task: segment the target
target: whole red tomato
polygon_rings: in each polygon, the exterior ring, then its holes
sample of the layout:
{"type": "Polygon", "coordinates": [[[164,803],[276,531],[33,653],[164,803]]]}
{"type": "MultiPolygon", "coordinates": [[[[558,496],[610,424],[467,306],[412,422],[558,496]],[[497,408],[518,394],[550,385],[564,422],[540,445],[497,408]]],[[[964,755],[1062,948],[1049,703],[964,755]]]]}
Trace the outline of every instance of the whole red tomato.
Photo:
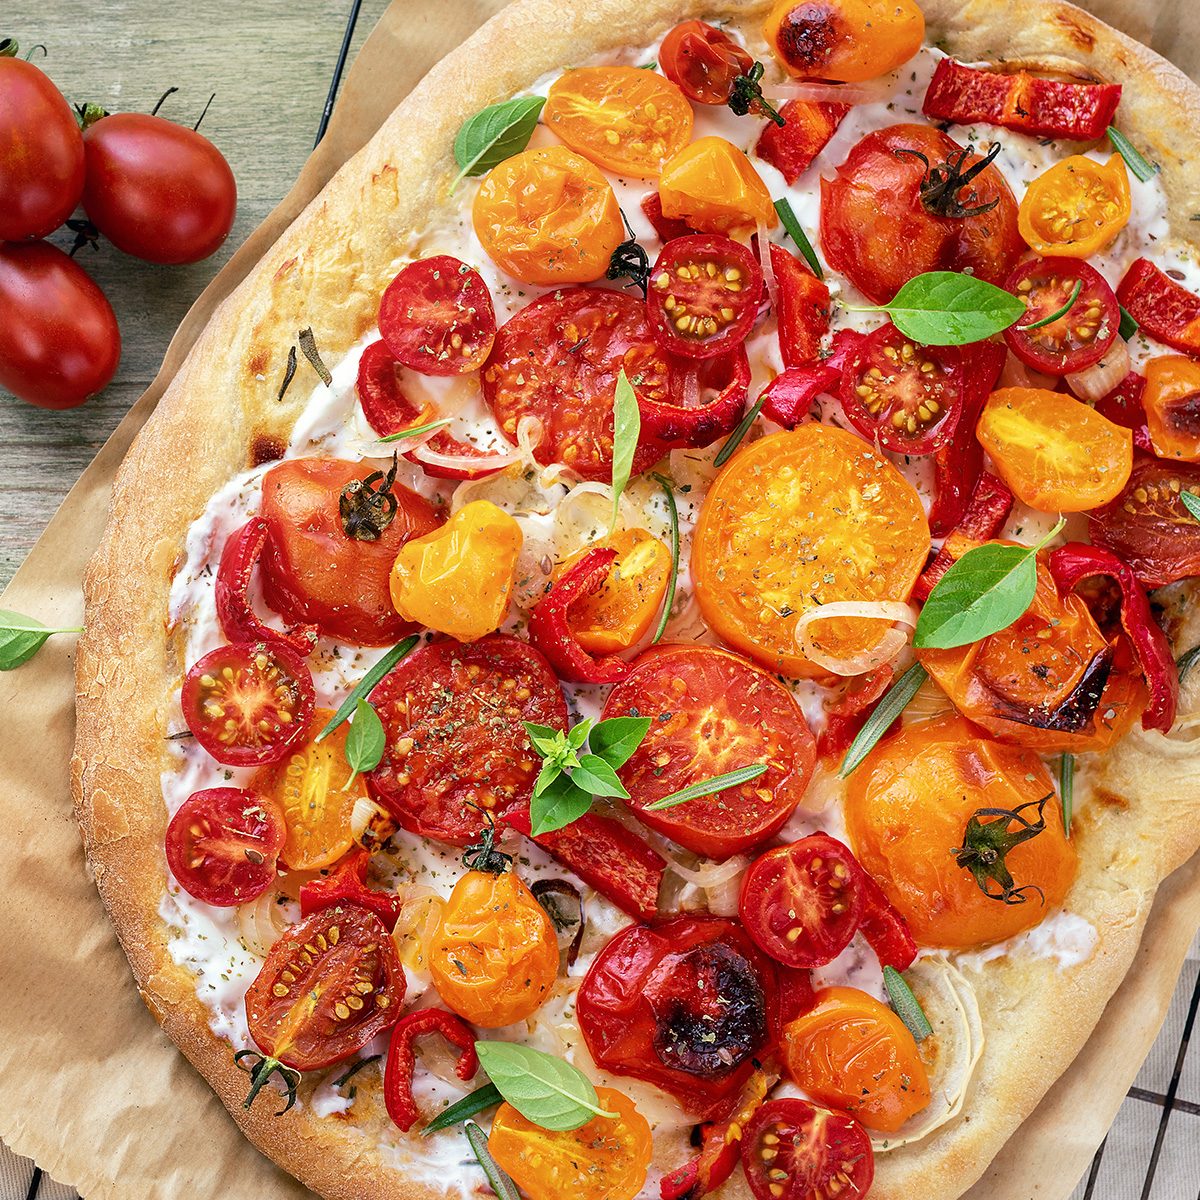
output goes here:
{"type": "Polygon", "coordinates": [[[236,184],[229,165],[216,147],[200,133],[157,116],[133,113],[106,115],[88,126],[83,136],[87,168],[82,202],[89,219],[118,249],[145,260],[163,264],[191,263],[207,257],[220,248],[232,226],[236,210],[236,184]]]}
{"type": "Polygon", "coordinates": [[[0,56],[0,241],[20,241],[44,237],[68,219],[79,201],[84,181],[84,148],[78,125],[66,100],[43,71],[21,59],[0,56]]]}
{"type": "Polygon", "coordinates": [[[59,249],[44,242],[0,245],[0,385],[32,404],[53,410],[76,407],[106,386],[114,374],[120,357],[120,335],[113,310],[101,291],[80,266],[59,249]]]}

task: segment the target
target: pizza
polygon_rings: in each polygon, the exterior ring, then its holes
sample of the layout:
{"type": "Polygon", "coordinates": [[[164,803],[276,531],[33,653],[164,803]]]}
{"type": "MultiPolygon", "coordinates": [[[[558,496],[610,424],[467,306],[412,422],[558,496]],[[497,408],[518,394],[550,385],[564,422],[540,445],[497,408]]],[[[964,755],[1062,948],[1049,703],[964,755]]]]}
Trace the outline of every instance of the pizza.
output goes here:
{"type": "Polygon", "coordinates": [[[1196,256],[1196,89],[1166,63],[1070,4],[1029,0],[729,0],[516,1],[437,67],[319,195],[215,315],[121,468],[106,534],[86,578],[87,628],[78,653],[77,810],[91,867],[147,1005],[257,1146],[323,1197],[496,1194],[506,1199],[960,1197],[1075,1058],[1133,959],[1158,884],[1200,844],[1192,581],[1200,572],[1200,271],[1196,256]]]}

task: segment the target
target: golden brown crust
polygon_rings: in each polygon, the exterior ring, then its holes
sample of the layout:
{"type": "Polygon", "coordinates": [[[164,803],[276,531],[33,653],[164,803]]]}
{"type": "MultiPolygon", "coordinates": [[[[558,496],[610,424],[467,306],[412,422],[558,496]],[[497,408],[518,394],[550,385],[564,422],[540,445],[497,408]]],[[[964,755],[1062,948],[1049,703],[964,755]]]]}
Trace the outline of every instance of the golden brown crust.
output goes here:
{"type": "MultiPolygon", "coordinates": [[[[165,624],[170,580],[181,561],[185,532],[213,494],[270,442],[285,443],[308,390],[296,385],[281,403],[275,400],[284,357],[298,329],[311,324],[325,359],[332,366],[372,323],[378,296],[452,175],[450,146],[462,119],[553,69],[610,48],[644,44],[683,16],[759,17],[766,0],[597,0],[568,7],[560,0],[518,0],[431,72],[367,146],[341,170],[212,319],[127,458],[115,484],[109,528],[86,576],[87,626],[77,658],[78,734],[73,774],[77,813],[96,880],[148,1006],[257,1146],[315,1190],[337,1199],[368,1194],[384,1200],[415,1200],[434,1193],[383,1164],[367,1118],[365,1134],[303,1108],[276,1120],[265,1103],[243,1112],[246,1077],[233,1067],[229,1045],[215,1037],[189,972],[172,961],[158,910],[164,884],[163,736],[180,677],[179,642],[165,624]]],[[[1200,823],[1200,755],[1164,756],[1161,739],[1136,734],[1103,764],[1103,800],[1088,807],[1076,825],[1082,872],[1068,905],[1102,931],[1098,950],[1085,964],[1060,971],[1052,959],[1002,958],[973,975],[987,1029],[988,1045],[965,1116],[924,1142],[879,1158],[875,1196],[949,1200],[965,1191],[1079,1050],[1132,959],[1158,882],[1196,849],[1200,823]]],[[[927,0],[929,39],[965,60],[1064,56],[1126,86],[1121,123],[1166,166],[1163,178],[1174,214],[1200,212],[1200,138],[1192,114],[1200,110],[1200,91],[1165,61],[1069,4],[1034,0],[927,0]]],[[[365,1108],[378,1108],[368,1089],[365,1108]]]]}

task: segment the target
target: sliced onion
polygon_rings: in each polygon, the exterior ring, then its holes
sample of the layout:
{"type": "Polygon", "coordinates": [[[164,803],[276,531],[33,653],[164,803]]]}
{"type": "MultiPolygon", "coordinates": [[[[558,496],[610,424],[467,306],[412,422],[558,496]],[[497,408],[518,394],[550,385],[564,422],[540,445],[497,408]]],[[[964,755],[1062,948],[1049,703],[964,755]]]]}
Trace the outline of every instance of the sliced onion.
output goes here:
{"type": "Polygon", "coordinates": [[[418,1038],[416,1042],[416,1052],[420,1065],[441,1081],[462,1087],[462,1081],[457,1074],[457,1064],[462,1051],[439,1034],[435,1033],[418,1038]]]}
{"type": "Polygon", "coordinates": [[[700,645],[715,645],[720,644],[715,634],[710,630],[704,618],[694,592],[688,599],[687,604],[669,620],[663,640],[669,643],[688,643],[700,645]]]}
{"type": "Polygon", "coordinates": [[[236,913],[239,930],[243,943],[250,952],[264,958],[279,939],[288,923],[279,888],[274,885],[254,901],[239,906],[236,913]]]}
{"type": "Polygon", "coordinates": [[[818,606],[803,613],[796,623],[794,634],[798,648],[807,659],[823,669],[839,676],[854,676],[866,673],[890,661],[908,644],[908,635],[900,629],[889,629],[876,647],[845,658],[836,658],[817,647],[807,628],[816,621],[843,618],[882,620],[915,628],[917,617],[916,609],[907,603],[888,601],[842,601],[818,606]]]}
{"type": "Polygon", "coordinates": [[[1056,383],[1055,377],[1032,370],[1010,351],[1007,355],[996,388],[1017,387],[1039,388],[1053,390],[1056,383]]]}
{"type": "Polygon", "coordinates": [[[941,688],[930,678],[922,686],[904,710],[902,718],[905,724],[929,720],[953,711],[953,706],[941,688]]]}
{"type": "Polygon", "coordinates": [[[671,450],[670,456],[670,476],[679,487],[690,487],[696,493],[705,491],[720,471],[714,464],[714,460],[722,445],[722,442],[716,442],[705,448],[671,450]]]}
{"type": "Polygon", "coordinates": [[[402,963],[407,971],[424,972],[427,966],[426,946],[445,910],[445,901],[435,889],[423,884],[412,884],[403,889],[403,906],[392,935],[402,963]]]}
{"type": "Polygon", "coordinates": [[[778,290],[777,283],[771,260],[769,230],[765,222],[759,221],[757,228],[757,255],[763,273],[766,292],[770,300],[772,310],[778,315],[778,290]]]}
{"type": "Polygon", "coordinates": [[[1124,379],[1131,369],[1131,362],[1127,344],[1118,336],[1100,361],[1083,371],[1068,374],[1065,378],[1070,389],[1079,399],[1094,403],[1109,393],[1124,379]]]}
{"type": "Polygon", "coordinates": [[[886,82],[876,86],[827,83],[805,81],[801,82],[787,82],[762,87],[762,94],[766,99],[787,101],[793,99],[808,102],[828,102],[855,105],[879,102],[889,98],[890,90],[886,82]]]}
{"type": "Polygon", "coordinates": [[[668,869],[694,885],[705,889],[715,887],[739,875],[748,867],[750,859],[739,856],[735,856],[723,862],[702,859],[693,866],[687,866],[672,854],[668,861],[668,869]]]}
{"type": "Polygon", "coordinates": [[[357,800],[351,812],[350,825],[353,839],[359,845],[372,852],[380,848],[396,831],[399,826],[387,811],[373,801],[364,797],[357,800]]]}

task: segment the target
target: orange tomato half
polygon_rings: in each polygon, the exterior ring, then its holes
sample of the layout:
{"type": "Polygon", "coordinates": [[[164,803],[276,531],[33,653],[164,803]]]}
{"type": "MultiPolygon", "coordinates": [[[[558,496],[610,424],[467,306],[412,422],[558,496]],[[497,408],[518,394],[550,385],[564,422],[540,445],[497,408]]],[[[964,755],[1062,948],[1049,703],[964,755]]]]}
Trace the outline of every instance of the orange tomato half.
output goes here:
{"type": "Polygon", "coordinates": [[[499,164],[484,178],[473,204],[473,227],[486,252],[500,268],[520,281],[547,286],[591,282],[604,276],[613,252],[625,236],[619,207],[611,186],[594,164],[564,146],[525,150],[499,164]]]}
{"type": "Polygon", "coordinates": [[[924,15],[913,0],[779,0],[766,19],[763,34],[784,69],[794,77],[858,83],[888,73],[911,58],[920,49],[925,29],[924,15]]]}
{"type": "Polygon", "coordinates": [[[929,1105],[931,1096],[927,1073],[913,1036],[895,1012],[865,992],[851,987],[829,987],[816,992],[813,1006],[783,1029],[781,1048],[786,1074],[814,1100],[848,1112],[868,1128],[890,1133],[899,1129],[909,1118],[929,1105]]]}
{"type": "Polygon", "coordinates": [[[1145,368],[1146,387],[1144,401],[1147,424],[1154,450],[1162,458],[1193,462],[1200,461],[1200,363],[1182,355],[1168,355],[1152,359],[1145,368]]]}
{"type": "Polygon", "coordinates": [[[1028,245],[1040,254],[1086,258],[1108,247],[1128,222],[1131,212],[1131,200],[1127,168],[1122,157],[1114,153],[1105,165],[1083,155],[1071,156],[1054,165],[1030,184],[1019,206],[1018,229],[1028,245]]]}
{"type": "MultiPolygon", "coordinates": [[[[1064,834],[1058,800],[1048,771],[1034,751],[995,743],[958,715],[904,727],[899,733],[880,742],[848,780],[845,809],[849,839],[861,865],[874,877],[907,922],[918,944],[954,948],[981,946],[1008,938],[1039,923],[1047,913],[1061,905],[1077,873],[1075,850],[1064,834]],[[1013,809],[1049,796],[1043,811],[1046,829],[1009,851],[1006,862],[1017,887],[1040,887],[1045,900],[1027,892],[1025,902],[1009,904],[985,895],[967,868],[956,865],[955,849],[961,846],[970,817],[982,808],[1013,809]]],[[[1037,810],[1027,809],[1023,815],[1032,820],[1037,810]]]]}
{"type": "MultiPolygon", "coordinates": [[[[927,557],[931,538],[919,495],[898,470],[858,437],[829,426],[811,423],[759,440],[740,450],[719,474],[704,499],[693,540],[692,569],[696,595],[705,619],[724,641],[776,672],[795,677],[816,677],[824,673],[797,648],[795,630],[799,617],[809,609],[835,601],[905,601],[927,557]]],[[[886,633],[887,623],[859,618],[834,618],[820,623],[822,648],[833,657],[848,657],[875,649],[886,633]]]]}
{"type": "Polygon", "coordinates": [[[991,393],[977,424],[977,437],[994,462],[996,471],[1021,502],[1044,512],[1077,512],[1099,507],[1115,497],[1127,483],[1133,464],[1132,431],[1106,419],[1086,404],[1066,394],[1039,388],[1009,387],[991,393]]]}
{"type": "Polygon", "coordinates": [[[659,195],[664,216],[681,219],[696,230],[727,235],[752,231],[762,224],[772,229],[778,220],[769,191],[745,153],[722,137],[708,136],[697,139],[664,164],[659,184],[659,195]]]}
{"type": "Polygon", "coordinates": [[[505,1101],[493,1120],[487,1146],[499,1166],[509,1174],[529,1200],[632,1200],[642,1189],[652,1155],[652,1137],[649,1124],[627,1096],[609,1087],[596,1088],[599,1106],[617,1117],[595,1117],[579,1128],[565,1132],[549,1131],[529,1121],[505,1101]]]}
{"type": "Polygon", "coordinates": [[[634,67],[608,66],[579,68],[567,71],[552,84],[542,115],[543,122],[568,146],[603,168],[625,177],[652,178],[659,176],[664,163],[688,143],[693,125],[692,108],[680,88],[657,72],[634,67]]]}

